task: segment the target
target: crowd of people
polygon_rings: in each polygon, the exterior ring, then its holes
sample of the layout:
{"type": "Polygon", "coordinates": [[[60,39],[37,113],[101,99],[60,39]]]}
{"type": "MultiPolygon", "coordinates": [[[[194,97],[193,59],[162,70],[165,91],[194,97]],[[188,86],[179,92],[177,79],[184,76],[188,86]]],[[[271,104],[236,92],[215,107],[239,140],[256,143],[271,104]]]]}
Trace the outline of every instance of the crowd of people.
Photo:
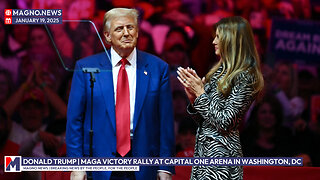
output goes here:
{"type": "MultiPolygon", "coordinates": [[[[311,162],[303,162],[307,166],[320,166],[320,111],[314,102],[320,92],[320,69],[318,63],[314,69],[301,68],[297,63],[288,59],[267,59],[272,18],[296,19],[320,21],[320,3],[314,0],[259,0],[250,2],[246,0],[235,1],[231,0],[224,1],[220,0],[182,0],[116,1],[112,0],[98,1],[85,1],[81,0],[71,1],[13,0],[2,3],[3,9],[34,8],[48,8],[63,9],[63,19],[88,19],[94,22],[98,30],[98,34],[89,23],[79,22],[65,22],[60,25],[49,25],[49,32],[42,25],[4,25],[3,19],[0,20],[0,113],[1,132],[0,151],[2,155],[16,155],[40,157],[47,157],[66,156],[66,150],[65,139],[67,106],[71,83],[72,73],[65,70],[64,65],[73,70],[77,60],[103,51],[103,46],[100,41],[99,36],[103,37],[103,16],[106,11],[114,7],[126,7],[138,9],[140,13],[139,22],[139,36],[137,44],[138,49],[158,56],[169,64],[170,82],[172,92],[176,142],[176,156],[183,157],[192,157],[195,144],[196,124],[190,118],[187,112],[188,99],[184,92],[184,88],[177,79],[177,71],[179,67],[193,67],[201,78],[219,61],[214,52],[213,41],[213,25],[222,18],[232,16],[240,16],[247,19],[253,29],[256,47],[261,60],[261,67],[264,78],[264,87],[261,98],[254,101],[245,117],[241,122],[239,128],[243,155],[249,157],[303,157],[311,162]],[[48,34],[52,35],[61,57],[62,63],[48,34]],[[316,120],[312,120],[313,113],[315,113],[316,120]]],[[[36,173],[13,174],[18,178],[23,176],[35,179],[40,176],[36,173]]],[[[2,168],[0,175],[5,175],[2,168]]],[[[179,179],[179,174],[172,178],[179,179]]],[[[109,48],[108,44],[103,41],[104,45],[109,48]]]]}

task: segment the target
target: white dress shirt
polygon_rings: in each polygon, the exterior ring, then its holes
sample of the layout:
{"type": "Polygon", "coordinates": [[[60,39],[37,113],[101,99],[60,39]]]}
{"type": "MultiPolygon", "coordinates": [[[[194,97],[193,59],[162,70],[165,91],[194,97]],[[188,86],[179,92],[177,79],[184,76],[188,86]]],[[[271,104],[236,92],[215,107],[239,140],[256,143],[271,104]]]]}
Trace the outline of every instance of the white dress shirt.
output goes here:
{"type": "MultiPolygon", "coordinates": [[[[129,61],[130,65],[127,64],[125,67],[127,74],[129,83],[130,103],[130,135],[132,138],[133,134],[133,125],[134,109],[136,93],[136,77],[137,61],[137,57],[136,48],[134,48],[134,49],[131,53],[126,59],[129,61]]],[[[115,103],[116,101],[116,97],[117,81],[118,75],[121,65],[120,60],[123,58],[117,54],[115,50],[111,47],[111,58],[113,78],[114,89],[114,93],[115,103]]],[[[171,172],[164,170],[158,170],[158,173],[165,173],[160,175],[163,176],[168,176],[164,174],[169,174],[171,177],[171,172]]]]}
{"type": "MultiPolygon", "coordinates": [[[[127,73],[129,85],[130,103],[130,135],[132,138],[133,134],[132,132],[133,128],[133,123],[134,111],[136,92],[136,77],[137,61],[137,57],[136,48],[134,48],[130,55],[126,58],[130,64],[131,65],[127,64],[125,67],[127,73]]],[[[118,75],[121,66],[120,59],[121,61],[122,57],[118,55],[116,51],[111,47],[111,56],[112,70],[113,76],[114,92],[115,104],[116,102],[117,83],[118,75]]]]}

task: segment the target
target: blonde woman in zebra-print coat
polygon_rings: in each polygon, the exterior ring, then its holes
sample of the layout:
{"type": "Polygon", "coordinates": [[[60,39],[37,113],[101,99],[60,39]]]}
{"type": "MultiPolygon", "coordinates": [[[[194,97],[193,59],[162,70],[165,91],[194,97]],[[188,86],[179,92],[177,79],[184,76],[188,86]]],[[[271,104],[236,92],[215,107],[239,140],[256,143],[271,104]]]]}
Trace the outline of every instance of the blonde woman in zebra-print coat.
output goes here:
{"type": "MultiPolygon", "coordinates": [[[[194,157],[242,157],[242,152],[240,142],[238,127],[243,117],[251,104],[263,88],[264,83],[260,67],[260,63],[254,42],[252,30],[248,22],[244,19],[240,17],[229,17],[220,20],[215,26],[214,39],[215,53],[220,57],[220,61],[209,71],[205,78],[201,79],[193,69],[189,68],[178,68],[178,78],[185,88],[185,91],[191,103],[188,107],[188,112],[193,115],[199,126],[197,131],[194,157]]],[[[243,179],[243,171],[241,166],[193,166],[191,177],[192,180],[227,179],[243,179]]]]}

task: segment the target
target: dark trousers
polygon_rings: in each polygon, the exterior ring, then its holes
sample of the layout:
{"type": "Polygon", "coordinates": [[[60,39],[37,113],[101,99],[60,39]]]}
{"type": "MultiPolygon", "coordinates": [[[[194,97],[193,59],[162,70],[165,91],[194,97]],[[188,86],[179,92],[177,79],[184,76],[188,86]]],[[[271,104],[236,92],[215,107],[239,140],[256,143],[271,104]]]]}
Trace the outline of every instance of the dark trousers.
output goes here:
{"type": "MultiPolygon", "coordinates": [[[[110,180],[135,180],[135,171],[113,171],[111,174],[110,180]]],[[[132,157],[132,152],[131,150],[124,156],[127,157],[132,157]]],[[[119,153],[117,151],[116,156],[117,157],[121,157],[119,153]]]]}

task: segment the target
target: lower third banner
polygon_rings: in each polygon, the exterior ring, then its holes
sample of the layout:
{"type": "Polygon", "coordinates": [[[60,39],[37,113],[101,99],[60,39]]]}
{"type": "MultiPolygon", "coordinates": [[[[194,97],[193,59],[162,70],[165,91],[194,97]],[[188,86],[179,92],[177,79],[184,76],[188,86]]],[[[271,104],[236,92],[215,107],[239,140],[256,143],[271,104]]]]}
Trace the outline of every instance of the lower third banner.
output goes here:
{"type": "Polygon", "coordinates": [[[233,157],[207,158],[170,158],[172,157],[164,158],[93,158],[86,157],[80,158],[58,157],[44,158],[29,157],[13,156],[5,156],[5,172],[37,171],[139,171],[139,166],[302,166],[303,164],[302,158],[276,157],[241,157],[237,158],[233,157]]]}

